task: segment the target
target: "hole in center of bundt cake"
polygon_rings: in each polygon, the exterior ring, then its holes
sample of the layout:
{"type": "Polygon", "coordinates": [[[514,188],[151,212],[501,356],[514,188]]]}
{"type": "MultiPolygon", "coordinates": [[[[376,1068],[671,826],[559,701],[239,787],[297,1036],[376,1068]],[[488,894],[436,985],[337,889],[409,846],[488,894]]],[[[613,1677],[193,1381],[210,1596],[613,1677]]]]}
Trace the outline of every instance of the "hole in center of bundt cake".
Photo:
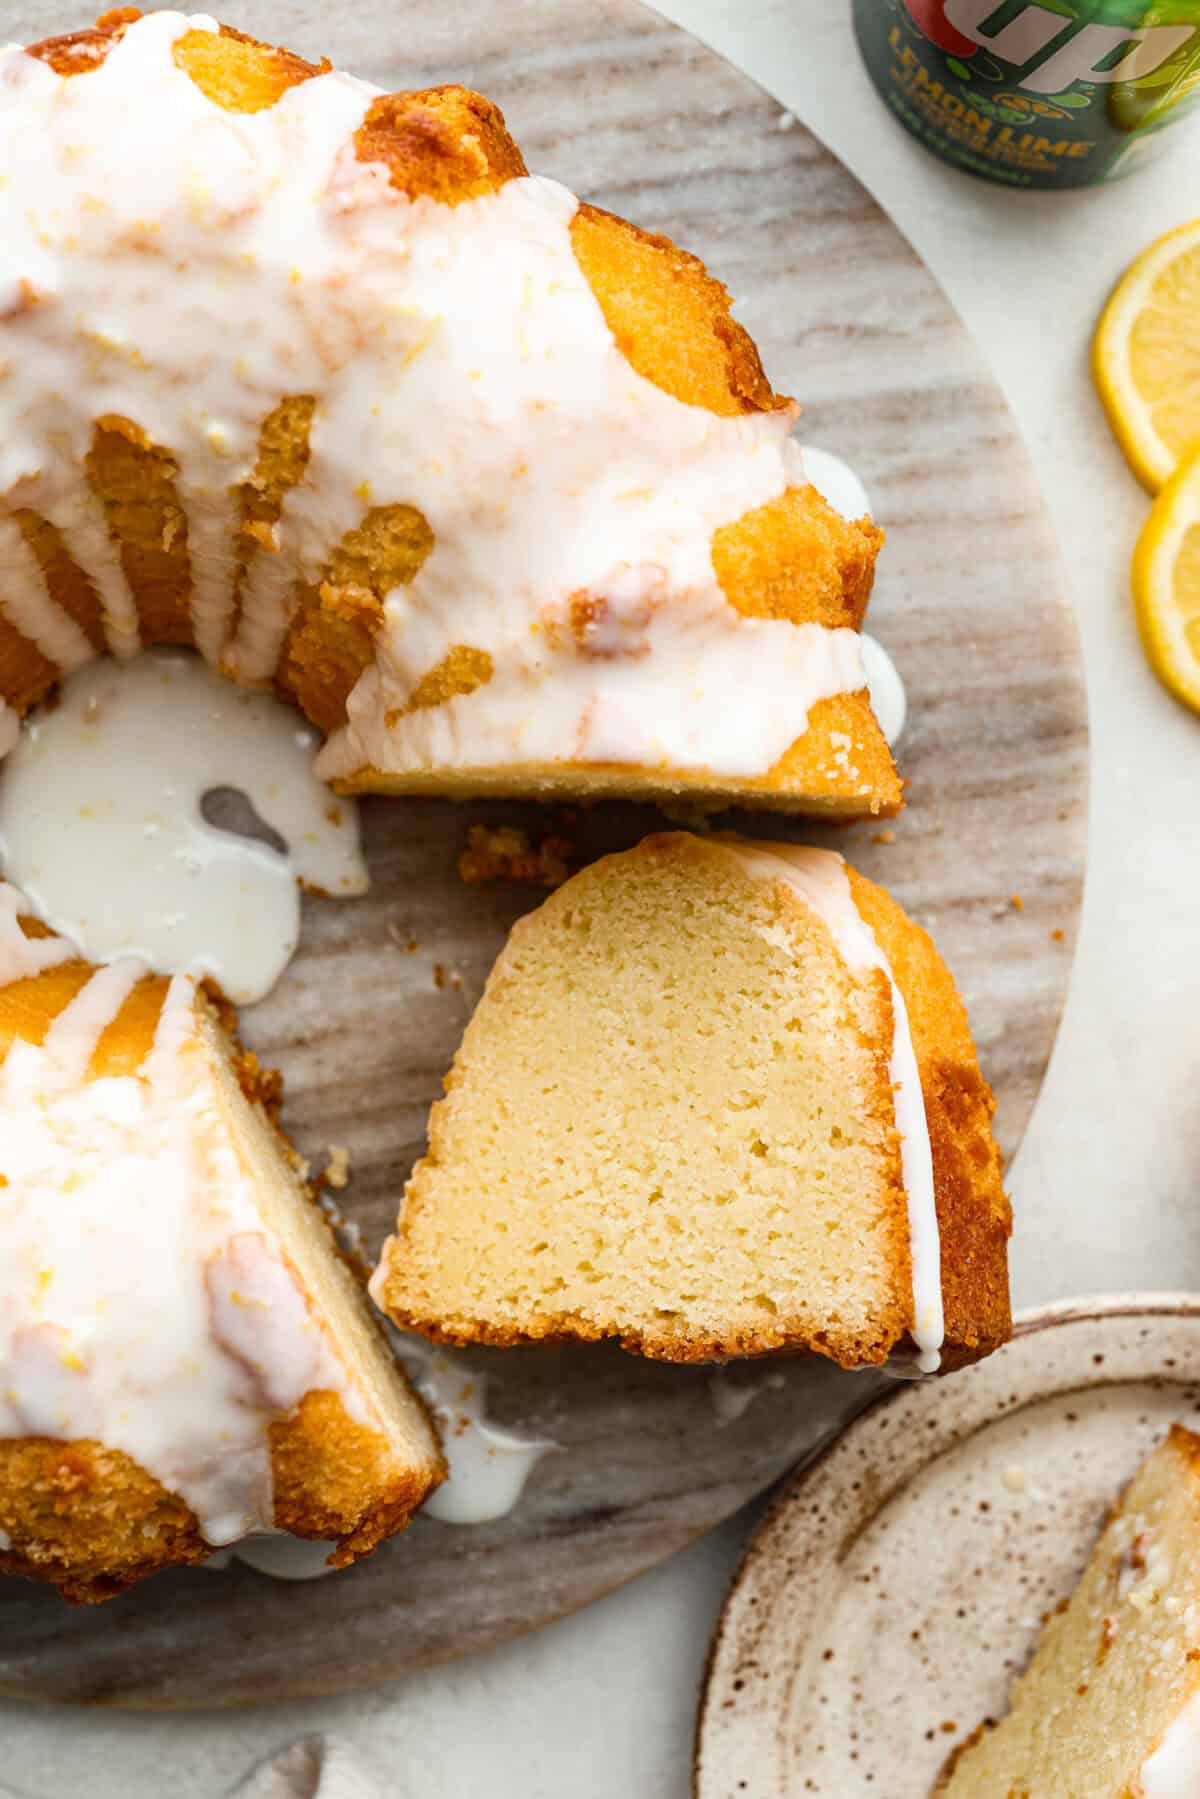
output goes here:
{"type": "Polygon", "coordinates": [[[201,815],[205,822],[217,829],[237,836],[259,842],[282,855],[287,855],[289,848],[287,841],[261,817],[250,798],[243,792],[233,787],[221,786],[210,790],[203,795],[200,804],[201,815]]]}

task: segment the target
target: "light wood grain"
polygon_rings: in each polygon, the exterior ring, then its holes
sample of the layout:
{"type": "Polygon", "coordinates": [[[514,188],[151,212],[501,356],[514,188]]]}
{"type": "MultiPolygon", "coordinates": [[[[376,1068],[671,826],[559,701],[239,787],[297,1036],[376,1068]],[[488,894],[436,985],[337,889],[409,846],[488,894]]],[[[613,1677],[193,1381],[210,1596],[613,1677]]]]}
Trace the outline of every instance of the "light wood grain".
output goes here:
{"type": "MultiPolygon", "coordinates": [[[[907,678],[911,723],[899,751],[910,804],[886,846],[869,826],[833,832],[740,819],[742,829],[834,842],[931,926],[967,997],[985,1068],[998,1093],[1001,1145],[1015,1151],[1043,1074],[1062,1003],[1078,911],[1083,858],[1086,736],[1078,651],[1063,578],[1025,455],[1004,402],[933,277],[852,176],[757,88],[691,39],[628,0],[551,0],[331,8],[305,0],[241,0],[231,22],[399,89],[457,76],[497,98],[533,166],[699,251],[730,286],[777,386],[804,400],[803,435],[845,455],[861,469],[889,534],[870,620],[907,678]]],[[[558,1439],[512,1518],[472,1530],[423,1521],[365,1565],[314,1586],[283,1586],[243,1569],[163,1577],[100,1611],[69,1612],[48,1593],[0,1580],[0,1692],[100,1703],[183,1707],[239,1704],[354,1687],[499,1640],[578,1607],[704,1532],[785,1470],[874,1390],[868,1379],[794,1363],[734,1423],[719,1427],[705,1371],[660,1368],[599,1348],[480,1354],[500,1416],[558,1439]]],[[[303,949],[274,996],[245,1017],[248,1040],[287,1073],[289,1127],[318,1165],[331,1143],[350,1147],[355,1174],[345,1205],[374,1250],[387,1228],[462,1027],[512,918],[538,900],[533,891],[466,891],[454,863],[472,819],[528,817],[520,808],[372,802],[363,809],[374,891],[361,903],[306,903],[303,949]]],[[[646,810],[612,806],[581,821],[587,852],[627,845],[662,821],[646,810]]],[[[4,32],[24,41],[81,23],[78,9],[57,3],[16,6],[4,32]]]]}

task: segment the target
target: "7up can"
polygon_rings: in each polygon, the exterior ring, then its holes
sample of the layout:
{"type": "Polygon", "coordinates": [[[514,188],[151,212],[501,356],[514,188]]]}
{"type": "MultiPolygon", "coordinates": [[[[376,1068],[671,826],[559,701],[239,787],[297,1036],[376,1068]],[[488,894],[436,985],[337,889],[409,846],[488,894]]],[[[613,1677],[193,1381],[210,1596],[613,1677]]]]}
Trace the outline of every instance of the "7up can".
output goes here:
{"type": "Polygon", "coordinates": [[[1188,116],[1200,94],[1200,0],[853,0],[855,29],[868,72],[891,111],[936,155],[970,173],[1018,187],[1052,189],[1095,184],[1127,172],[1161,141],[1164,128],[1188,116]]]}

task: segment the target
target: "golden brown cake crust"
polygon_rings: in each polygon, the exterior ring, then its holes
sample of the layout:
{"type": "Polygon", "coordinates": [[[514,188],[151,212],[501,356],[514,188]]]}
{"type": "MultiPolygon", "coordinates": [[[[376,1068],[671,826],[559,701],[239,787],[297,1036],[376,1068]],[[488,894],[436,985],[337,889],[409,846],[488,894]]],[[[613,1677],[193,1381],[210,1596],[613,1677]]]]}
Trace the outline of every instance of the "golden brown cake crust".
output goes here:
{"type": "Polygon", "coordinates": [[[1003,1189],[1000,1158],[990,1126],[996,1103],[981,1073],[966,1013],[952,976],[927,933],[912,921],[886,891],[848,867],[855,904],[875,934],[904,999],[922,1084],[933,1162],[942,1259],[942,1283],[946,1333],[942,1364],[947,1371],[987,1354],[1012,1336],[1006,1249],[1012,1226],[1010,1205],[1003,1189]]]}
{"type": "Polygon", "coordinates": [[[727,600],[745,616],[785,619],[796,623],[815,622],[830,628],[860,629],[873,584],[876,559],[884,541],[884,533],[866,518],[851,524],[834,511],[813,486],[793,488],[714,534],[712,549],[714,571],[727,600]],[[789,544],[786,558],[779,553],[783,542],[789,544]]]}
{"type": "Polygon", "coordinates": [[[528,173],[518,147],[508,134],[502,111],[485,97],[453,83],[427,90],[384,95],[374,101],[355,137],[359,161],[387,165],[392,185],[414,199],[426,196],[450,206],[495,191],[507,181],[528,173]]]}
{"type": "Polygon", "coordinates": [[[0,1441],[0,1527],[12,1546],[0,1552],[0,1571],[57,1585],[64,1597],[76,1603],[97,1603],[110,1598],[166,1566],[198,1564],[209,1554],[190,1509],[124,1454],[92,1441],[61,1442],[41,1437],[0,1441]]]}
{"type": "Polygon", "coordinates": [[[315,1391],[306,1395],[292,1415],[270,1426],[271,1456],[274,1487],[274,1521],[277,1527],[300,1537],[338,1540],[330,1563],[341,1568],[370,1553],[383,1541],[405,1526],[436,1484],[427,1471],[396,1467],[394,1453],[382,1435],[352,1421],[336,1393],[315,1391]]]}
{"type": "MultiPolygon", "coordinates": [[[[0,1552],[0,1571],[54,1584],[73,1603],[102,1603],[169,1566],[201,1564],[212,1553],[190,1508],[125,1454],[92,1441],[63,1442],[44,1438],[0,1440],[0,1529],[12,1546],[0,1552]]],[[[396,1469],[386,1438],[352,1421],[336,1393],[309,1392],[293,1413],[269,1426],[275,1526],[303,1539],[337,1541],[330,1565],[346,1567],[404,1527],[429,1493],[431,1480],[413,1469],[396,1469]]]]}
{"type": "Polygon", "coordinates": [[[652,233],[585,202],[580,204],[570,226],[576,256],[621,351],[634,369],[679,400],[725,416],[789,408],[794,402],[773,392],[752,339],[731,315],[729,293],[699,259],[660,234],[652,233]]]}
{"type": "Polygon", "coordinates": [[[78,624],[97,653],[104,654],[105,642],[102,602],[91,581],[84,575],[67,551],[60,532],[48,521],[28,509],[14,509],[13,516],[42,571],[50,595],[78,624]]]}
{"type": "MultiPolygon", "coordinates": [[[[791,406],[771,390],[752,340],[731,315],[728,293],[699,260],[669,241],[583,202],[570,225],[576,256],[619,347],[639,373],[682,402],[728,416],[791,406]]],[[[732,606],[745,615],[858,626],[882,536],[868,521],[845,522],[808,486],[790,491],[715,533],[712,551],[718,579],[732,606]]],[[[137,603],[144,644],[193,642],[187,519],[175,493],[175,458],[128,420],[100,420],[87,468],[137,603]]],[[[498,107],[465,87],[449,85],[377,98],[355,136],[359,159],[384,165],[398,191],[452,205],[489,193],[527,171],[498,107]]],[[[901,785],[864,693],[843,694],[812,709],[807,730],[765,775],[734,782],[691,771],[676,784],[702,804],[707,780],[713,801],[836,815],[890,815],[902,807],[901,785]],[[853,791],[832,761],[828,730],[847,731],[861,779],[853,791]]],[[[345,724],[347,696],[373,656],[387,583],[380,567],[352,581],[327,580],[296,596],[296,609],[276,683],[325,732],[345,724]]],[[[256,111],[328,68],[223,26],[218,33],[190,31],[175,45],[175,59],[213,102],[231,111],[256,111]]],[[[259,465],[240,493],[241,528],[233,621],[237,623],[242,582],[254,557],[268,553],[284,493],[304,475],[315,396],[290,395],[263,421],[259,465]]],[[[626,771],[556,766],[446,784],[465,793],[514,792],[529,779],[534,792],[640,793],[626,771]]],[[[96,592],[37,514],[21,522],[59,601],[94,641],[100,623],[96,592]]],[[[58,677],[53,665],[4,618],[0,594],[0,696],[21,713],[45,697],[58,677]]],[[[92,29],[45,40],[30,50],[64,76],[87,76],[140,14],[124,7],[104,15],[92,29]]],[[[395,781],[368,767],[343,785],[346,791],[422,792],[422,774],[395,781]]],[[[427,671],[440,698],[462,690],[440,670],[427,671]]],[[[650,798],[673,784],[636,770],[650,798]]],[[[465,643],[459,659],[481,655],[465,643]]]]}
{"type": "Polygon", "coordinates": [[[426,794],[442,798],[476,798],[487,795],[543,799],[567,803],[608,798],[637,799],[660,803],[667,792],[699,810],[724,810],[734,803],[748,810],[766,809],[832,818],[891,817],[903,808],[903,787],[865,691],[839,694],[816,702],[810,710],[805,734],[794,742],[768,774],[756,777],[716,776],[709,771],[641,769],[632,765],[572,762],[514,765],[508,768],[416,771],[399,775],[367,767],[349,779],[332,783],[342,793],[426,794]],[[832,739],[836,733],[850,740],[857,794],[847,795],[845,769],[833,759],[832,739]]]}
{"type": "MultiPolygon", "coordinates": [[[[127,1455],[98,1442],[23,1438],[0,1440],[0,1540],[11,1544],[0,1552],[0,1570],[55,1584],[72,1602],[95,1603],[112,1597],[168,1566],[201,1563],[211,1552],[189,1507],[127,1455]]],[[[422,1467],[400,1462],[386,1435],[352,1420],[338,1394],[314,1389],[291,1412],[269,1425],[274,1525],[299,1537],[335,1541],[331,1565],[346,1566],[404,1527],[445,1471],[444,1462],[422,1467]]],[[[57,1016],[92,976],[91,965],[77,958],[0,988],[0,1062],[16,1038],[39,1045],[57,1016]]],[[[151,1048],[169,984],[165,977],[147,976],[137,983],[98,1040],[87,1070],[87,1079],[128,1077],[138,1072],[151,1048]]],[[[229,1040],[238,1082],[248,1102],[260,1108],[277,1131],[283,1080],[243,1049],[236,1035],[236,1014],[218,990],[206,984],[203,997],[229,1040]]],[[[40,921],[22,917],[21,928],[29,938],[53,935],[40,921]]]]}
{"type": "Polygon", "coordinates": [[[57,73],[66,76],[85,72],[99,64],[123,34],[126,27],[142,17],[141,9],[133,7],[122,7],[110,10],[99,16],[94,27],[52,37],[28,47],[27,53],[43,61],[57,73]]]}

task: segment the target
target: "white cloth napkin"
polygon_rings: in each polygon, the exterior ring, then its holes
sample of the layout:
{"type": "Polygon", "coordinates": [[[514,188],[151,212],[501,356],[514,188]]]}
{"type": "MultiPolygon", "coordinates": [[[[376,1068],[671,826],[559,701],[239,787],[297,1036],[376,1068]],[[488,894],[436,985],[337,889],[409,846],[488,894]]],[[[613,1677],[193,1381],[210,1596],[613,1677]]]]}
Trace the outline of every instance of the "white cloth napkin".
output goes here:
{"type": "Polygon", "coordinates": [[[255,1770],[233,1790],[230,1799],[381,1799],[381,1789],[348,1746],[337,1738],[326,1736],[312,1736],[301,1739],[255,1770]]]}
{"type": "MultiPolygon", "coordinates": [[[[299,1740],[256,1768],[232,1790],[227,1799],[382,1799],[382,1789],[347,1744],[330,1736],[311,1736],[299,1740]]],[[[0,1785],[0,1799],[31,1799],[31,1796],[0,1785]]],[[[398,1789],[392,1788],[393,1799],[399,1799],[398,1789]]]]}

